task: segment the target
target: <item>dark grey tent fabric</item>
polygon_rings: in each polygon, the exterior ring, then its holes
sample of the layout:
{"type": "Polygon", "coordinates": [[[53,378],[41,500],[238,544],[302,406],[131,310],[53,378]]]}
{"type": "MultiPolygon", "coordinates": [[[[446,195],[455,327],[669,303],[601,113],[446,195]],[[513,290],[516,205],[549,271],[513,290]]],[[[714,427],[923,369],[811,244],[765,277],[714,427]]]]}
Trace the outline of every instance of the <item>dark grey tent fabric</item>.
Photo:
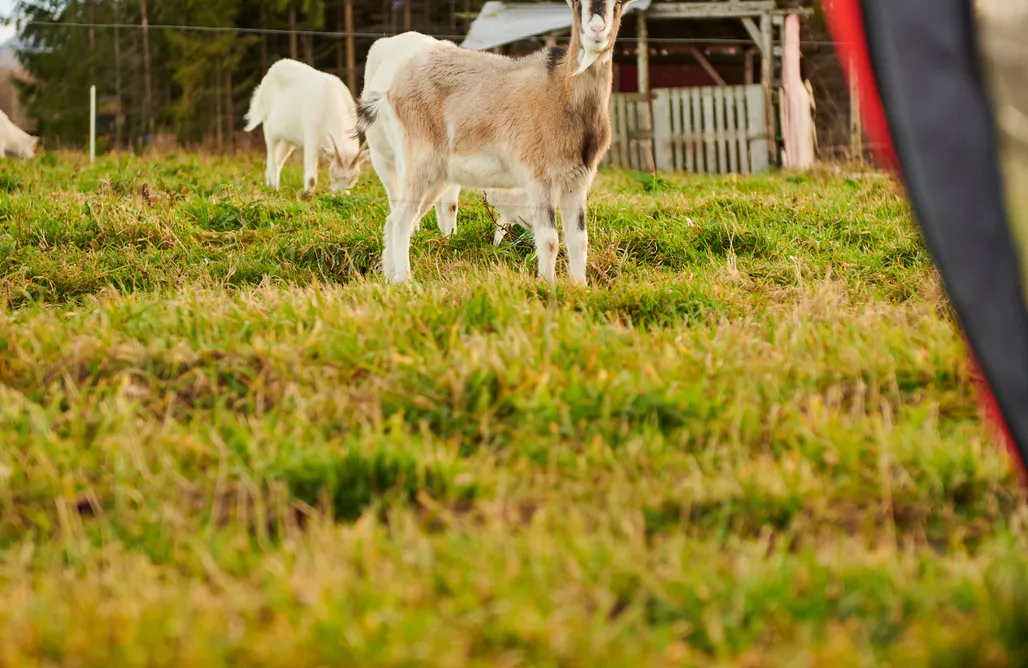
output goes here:
{"type": "Polygon", "coordinates": [[[972,5],[969,0],[861,0],[871,64],[914,211],[942,276],[950,298],[1000,408],[1022,461],[1028,461],[1028,310],[1022,289],[1021,269],[1007,217],[996,145],[996,123],[980,69],[972,5]]]}

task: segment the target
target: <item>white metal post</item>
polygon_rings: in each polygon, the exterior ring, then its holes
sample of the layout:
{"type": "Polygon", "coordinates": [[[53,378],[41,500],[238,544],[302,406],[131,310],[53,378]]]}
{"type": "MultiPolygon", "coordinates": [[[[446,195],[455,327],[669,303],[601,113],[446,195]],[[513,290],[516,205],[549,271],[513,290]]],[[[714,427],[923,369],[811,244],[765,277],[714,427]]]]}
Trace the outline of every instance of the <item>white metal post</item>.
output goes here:
{"type": "Polygon", "coordinates": [[[89,146],[90,156],[90,163],[94,162],[95,158],[96,130],[96,88],[94,84],[90,88],[90,118],[89,116],[90,130],[89,146]]]}

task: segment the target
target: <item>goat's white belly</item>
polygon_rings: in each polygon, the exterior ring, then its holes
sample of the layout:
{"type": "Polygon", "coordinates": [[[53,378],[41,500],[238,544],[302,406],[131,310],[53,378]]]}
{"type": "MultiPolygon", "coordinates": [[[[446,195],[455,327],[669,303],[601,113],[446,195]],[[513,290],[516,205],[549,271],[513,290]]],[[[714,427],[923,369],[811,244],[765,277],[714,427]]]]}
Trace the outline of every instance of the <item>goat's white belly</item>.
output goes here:
{"type": "Polygon", "coordinates": [[[502,188],[518,187],[520,183],[515,173],[500,160],[494,156],[487,154],[475,154],[464,156],[451,156],[448,161],[447,170],[448,180],[464,187],[479,188],[491,187],[502,188]]]}
{"type": "Polygon", "coordinates": [[[299,148],[304,147],[305,120],[297,110],[289,109],[273,109],[264,123],[267,135],[276,141],[285,141],[299,148]]]}

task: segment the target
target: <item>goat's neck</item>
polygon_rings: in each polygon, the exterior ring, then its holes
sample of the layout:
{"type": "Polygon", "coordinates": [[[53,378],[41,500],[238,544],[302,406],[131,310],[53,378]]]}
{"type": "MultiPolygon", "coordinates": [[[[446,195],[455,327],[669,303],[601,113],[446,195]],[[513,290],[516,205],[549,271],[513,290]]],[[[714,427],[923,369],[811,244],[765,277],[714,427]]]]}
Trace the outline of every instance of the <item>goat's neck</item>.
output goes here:
{"type": "MultiPolygon", "coordinates": [[[[612,55],[609,51],[599,57],[581,74],[570,76],[568,80],[570,99],[572,106],[589,115],[605,113],[608,106],[613,80],[613,68],[612,55]]],[[[570,46],[567,65],[569,76],[578,66],[578,54],[581,48],[575,39],[570,46]]]]}

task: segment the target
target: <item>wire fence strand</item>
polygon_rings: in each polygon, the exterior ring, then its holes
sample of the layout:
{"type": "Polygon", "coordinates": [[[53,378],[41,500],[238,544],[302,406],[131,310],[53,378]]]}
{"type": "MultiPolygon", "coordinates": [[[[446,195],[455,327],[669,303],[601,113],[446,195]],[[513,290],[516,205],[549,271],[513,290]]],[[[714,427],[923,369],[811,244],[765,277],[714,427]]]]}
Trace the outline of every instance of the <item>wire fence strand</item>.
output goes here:
{"type": "MultiPolygon", "coordinates": [[[[192,32],[282,35],[294,34],[298,36],[375,39],[392,36],[392,32],[339,31],[319,30],[296,30],[269,28],[255,28],[224,26],[203,26],[183,24],[147,24],[147,29],[192,32]]],[[[28,26],[97,29],[143,29],[144,25],[132,23],[73,22],[32,20],[15,22],[16,27],[28,26]]],[[[695,37],[648,37],[646,41],[651,44],[705,44],[750,45],[755,44],[751,39],[737,38],[695,37]]],[[[806,46],[835,46],[838,42],[821,40],[807,40],[800,43],[806,46]]],[[[431,37],[453,41],[464,40],[468,35],[456,34],[435,34],[431,37]]],[[[622,43],[634,43],[640,41],[637,37],[619,36],[616,41],[622,43]]],[[[782,42],[775,40],[775,46],[782,42]]]]}

